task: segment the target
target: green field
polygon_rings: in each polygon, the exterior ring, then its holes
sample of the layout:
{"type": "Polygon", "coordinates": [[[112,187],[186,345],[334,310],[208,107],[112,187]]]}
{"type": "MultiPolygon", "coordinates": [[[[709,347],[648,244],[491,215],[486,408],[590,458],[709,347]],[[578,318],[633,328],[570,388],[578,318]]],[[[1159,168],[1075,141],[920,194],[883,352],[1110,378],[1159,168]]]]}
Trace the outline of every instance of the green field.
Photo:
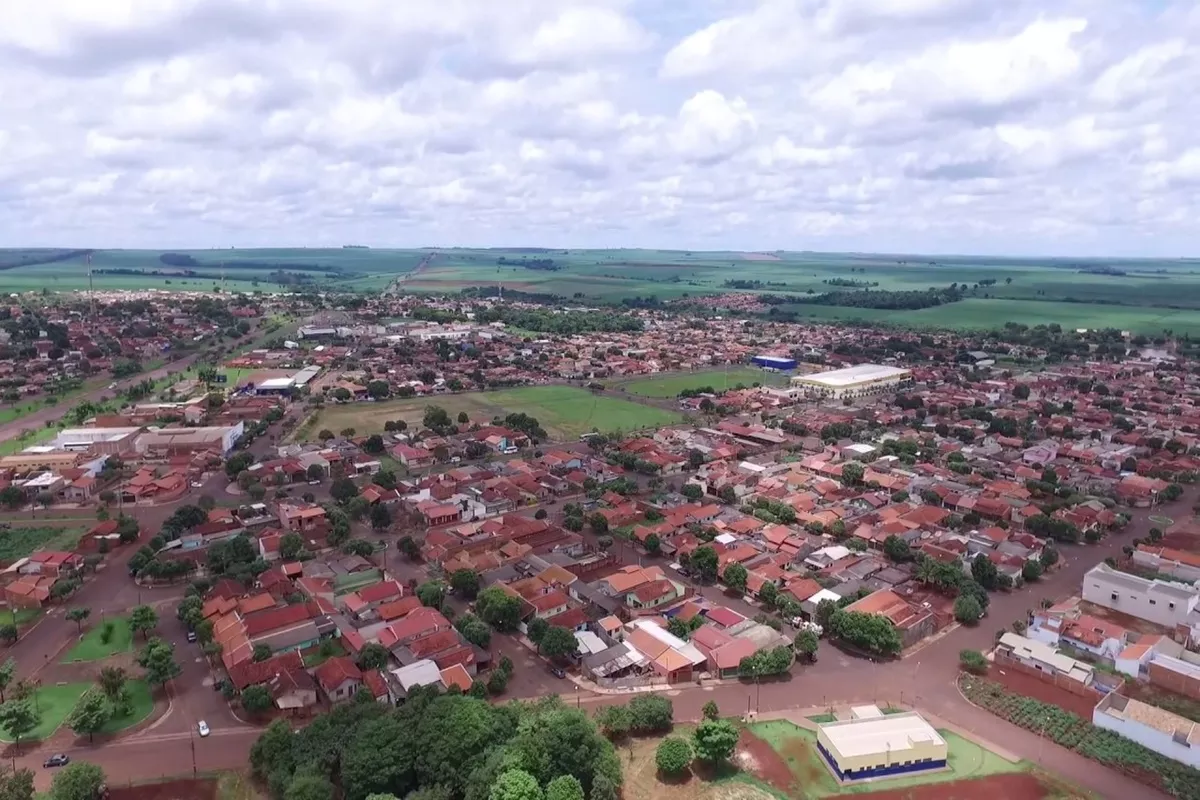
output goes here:
{"type": "Polygon", "coordinates": [[[1008,773],[1029,771],[1033,766],[1026,762],[1012,762],[950,731],[938,730],[948,745],[948,769],[926,774],[864,781],[861,785],[840,785],[827,767],[817,747],[817,733],[784,720],[750,723],[748,729],[771,746],[785,760],[808,797],[815,798],[893,790],[1008,773]]]}
{"type": "MultiPolygon", "coordinates": [[[[47,739],[63,724],[79,699],[92,685],[88,683],[70,683],[66,684],[42,686],[35,691],[36,699],[32,700],[41,717],[40,722],[34,730],[22,737],[22,742],[47,739]]],[[[136,725],[148,717],[153,712],[153,700],[149,685],[144,680],[131,680],[126,683],[132,699],[131,713],[123,717],[110,719],[100,730],[99,734],[112,734],[136,725]]],[[[9,742],[14,741],[7,731],[0,727],[0,741],[9,742]]]]}
{"type": "Polygon", "coordinates": [[[769,373],[757,368],[741,366],[688,373],[674,373],[636,379],[624,383],[618,382],[614,385],[631,394],[657,398],[675,398],[684,390],[711,387],[718,392],[723,392],[740,384],[745,386],[762,385],[786,385],[787,377],[777,373],[769,373]]]}
{"type": "Polygon", "coordinates": [[[60,526],[15,526],[7,530],[0,530],[0,561],[9,562],[25,557],[39,549],[60,550],[72,550],[86,530],[82,527],[60,526]]]}
{"type": "Polygon", "coordinates": [[[458,394],[408,400],[326,406],[306,433],[313,440],[323,428],[337,433],[346,428],[354,428],[357,435],[382,432],[385,421],[403,419],[411,426],[420,424],[426,407],[434,405],[444,408],[452,418],[465,411],[471,421],[486,425],[496,416],[522,412],[536,418],[551,437],[557,440],[572,440],[594,428],[604,431],[655,428],[680,422],[682,418],[680,414],[568,386],[535,386],[494,391],[458,394]]]}
{"type": "Polygon", "coordinates": [[[101,660],[120,653],[133,651],[133,634],[127,619],[119,617],[110,617],[103,620],[92,621],[92,627],[84,633],[83,637],[72,647],[62,659],[63,663],[101,660]],[[112,636],[107,643],[103,642],[102,635],[105,625],[109,622],[113,623],[112,636]]]}

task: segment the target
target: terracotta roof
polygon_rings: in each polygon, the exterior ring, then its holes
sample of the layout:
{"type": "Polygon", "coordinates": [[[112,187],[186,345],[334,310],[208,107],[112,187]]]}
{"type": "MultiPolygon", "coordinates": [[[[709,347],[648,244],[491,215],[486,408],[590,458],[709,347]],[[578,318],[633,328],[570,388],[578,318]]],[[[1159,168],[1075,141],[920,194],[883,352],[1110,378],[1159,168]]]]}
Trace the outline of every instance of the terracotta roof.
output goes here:
{"type": "Polygon", "coordinates": [[[328,692],[336,690],[348,680],[361,681],[363,676],[361,671],[351,658],[347,656],[339,656],[328,659],[315,670],[314,674],[321,686],[328,692]]]}

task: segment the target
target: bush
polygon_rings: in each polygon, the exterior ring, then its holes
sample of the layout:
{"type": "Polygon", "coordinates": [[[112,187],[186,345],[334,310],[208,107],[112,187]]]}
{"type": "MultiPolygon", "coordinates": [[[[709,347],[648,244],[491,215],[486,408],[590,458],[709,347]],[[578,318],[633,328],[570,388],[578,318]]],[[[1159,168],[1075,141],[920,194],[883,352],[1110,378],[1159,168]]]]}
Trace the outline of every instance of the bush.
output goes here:
{"type": "Polygon", "coordinates": [[[115,634],[115,623],[112,621],[105,621],[101,629],[99,637],[102,644],[107,646],[110,642],[115,634]]]}
{"type": "Polygon", "coordinates": [[[985,674],[988,669],[988,662],[985,656],[979,651],[970,649],[966,649],[959,651],[960,667],[965,670],[977,674],[985,674]]]}
{"type": "Polygon", "coordinates": [[[665,775],[674,776],[683,773],[689,766],[693,757],[692,747],[686,740],[676,737],[666,737],[657,747],[655,758],[658,770],[665,775]]]}

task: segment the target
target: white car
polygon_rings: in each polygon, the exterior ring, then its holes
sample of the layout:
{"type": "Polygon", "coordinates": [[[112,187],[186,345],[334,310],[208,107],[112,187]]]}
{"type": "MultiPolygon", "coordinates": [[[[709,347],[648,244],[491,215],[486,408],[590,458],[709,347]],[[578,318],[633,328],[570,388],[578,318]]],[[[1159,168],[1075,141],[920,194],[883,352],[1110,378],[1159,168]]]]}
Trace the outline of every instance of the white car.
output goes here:
{"type": "Polygon", "coordinates": [[[205,721],[201,720],[198,724],[198,732],[201,737],[207,737],[211,732],[209,727],[205,721]]]}

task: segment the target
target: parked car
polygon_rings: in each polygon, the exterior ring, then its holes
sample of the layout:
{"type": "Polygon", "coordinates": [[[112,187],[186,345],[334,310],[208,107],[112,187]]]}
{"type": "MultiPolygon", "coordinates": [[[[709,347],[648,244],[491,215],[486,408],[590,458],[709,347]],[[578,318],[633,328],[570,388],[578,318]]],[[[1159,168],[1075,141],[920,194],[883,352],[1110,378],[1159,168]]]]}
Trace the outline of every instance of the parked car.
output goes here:
{"type": "Polygon", "coordinates": [[[197,728],[198,728],[198,732],[201,737],[207,737],[211,732],[208,725],[204,720],[199,720],[197,728]]]}
{"type": "Polygon", "coordinates": [[[197,640],[197,635],[195,631],[189,630],[186,635],[186,639],[188,643],[195,643],[197,640]]]}
{"type": "Polygon", "coordinates": [[[67,765],[70,761],[69,755],[58,753],[47,758],[44,762],[44,768],[52,768],[67,765]]]}
{"type": "Polygon", "coordinates": [[[559,667],[555,666],[551,666],[550,669],[551,674],[560,679],[564,679],[566,675],[565,671],[559,667]]]}

